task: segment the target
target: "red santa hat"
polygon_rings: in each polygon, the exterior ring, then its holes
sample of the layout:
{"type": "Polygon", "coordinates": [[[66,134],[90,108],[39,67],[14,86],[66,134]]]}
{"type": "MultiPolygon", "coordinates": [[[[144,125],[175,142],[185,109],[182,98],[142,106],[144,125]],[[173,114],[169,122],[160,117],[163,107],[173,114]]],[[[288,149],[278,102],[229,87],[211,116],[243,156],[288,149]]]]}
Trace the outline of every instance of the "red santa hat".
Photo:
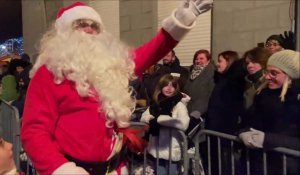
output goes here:
{"type": "Polygon", "coordinates": [[[75,20],[80,19],[89,19],[94,21],[100,24],[100,28],[103,29],[103,26],[101,18],[99,14],[92,8],[88,6],[81,2],[75,2],[75,3],[67,7],[60,8],[57,14],[57,18],[55,24],[56,29],[59,30],[64,30],[69,28],[75,20]]]}

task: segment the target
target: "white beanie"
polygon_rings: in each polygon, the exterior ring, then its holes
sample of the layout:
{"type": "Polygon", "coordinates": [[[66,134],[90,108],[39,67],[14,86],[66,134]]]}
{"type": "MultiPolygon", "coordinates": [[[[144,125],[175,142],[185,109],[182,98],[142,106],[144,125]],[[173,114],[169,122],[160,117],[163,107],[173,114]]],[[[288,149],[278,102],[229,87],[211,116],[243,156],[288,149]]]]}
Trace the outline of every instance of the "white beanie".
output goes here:
{"type": "Polygon", "coordinates": [[[269,59],[267,65],[269,66],[273,66],[278,68],[285,72],[290,78],[295,79],[299,79],[300,77],[300,53],[292,50],[285,50],[274,53],[269,59]]]}
{"type": "Polygon", "coordinates": [[[89,19],[94,21],[100,24],[100,30],[103,30],[103,24],[100,15],[92,8],[88,6],[81,2],[75,2],[75,3],[67,7],[60,8],[57,14],[57,18],[55,24],[56,29],[60,31],[64,31],[65,29],[69,29],[74,21],[80,19],[89,19]]]}

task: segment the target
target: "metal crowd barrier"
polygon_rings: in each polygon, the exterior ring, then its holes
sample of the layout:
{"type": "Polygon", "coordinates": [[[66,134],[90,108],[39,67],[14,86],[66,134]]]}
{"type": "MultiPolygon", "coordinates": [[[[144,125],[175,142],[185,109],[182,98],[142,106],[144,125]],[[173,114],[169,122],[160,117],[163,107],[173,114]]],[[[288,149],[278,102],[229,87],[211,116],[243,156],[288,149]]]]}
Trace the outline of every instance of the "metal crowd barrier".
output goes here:
{"type": "MultiPolygon", "coordinates": [[[[184,132],[174,128],[170,128],[170,137],[175,133],[181,137],[180,141],[181,155],[182,159],[180,165],[180,170],[179,174],[185,175],[189,174],[190,164],[190,159],[192,159],[196,162],[193,170],[195,174],[200,174],[201,168],[199,162],[206,163],[206,174],[211,175],[212,173],[212,163],[217,164],[218,168],[218,175],[226,174],[222,170],[222,166],[224,162],[222,162],[222,156],[221,154],[224,148],[222,146],[221,141],[225,141],[228,143],[230,151],[230,174],[234,175],[237,174],[236,169],[236,164],[239,163],[236,158],[234,154],[235,144],[241,144],[240,140],[235,136],[227,134],[214,131],[208,130],[203,129],[198,132],[194,138],[195,148],[195,154],[191,155],[187,153],[188,145],[188,138],[184,132]],[[206,136],[207,152],[207,159],[202,158],[204,157],[199,153],[200,148],[200,144],[205,143],[200,141],[203,136],[206,136]],[[217,158],[217,162],[212,162],[212,158],[211,156],[212,150],[212,146],[216,146],[217,158]],[[218,145],[212,145],[211,139],[216,139],[218,145]]],[[[0,136],[9,142],[11,142],[13,145],[14,158],[16,163],[17,168],[20,169],[20,159],[19,155],[21,146],[20,141],[20,124],[19,115],[17,109],[6,102],[0,99],[0,136]]],[[[288,169],[288,159],[292,157],[300,161],[300,151],[286,148],[280,148],[282,147],[273,149],[273,151],[281,155],[282,159],[282,172],[279,174],[287,175],[288,169]]],[[[246,173],[244,174],[250,175],[251,163],[249,157],[249,153],[250,149],[243,147],[246,151],[246,173]]],[[[268,155],[266,151],[261,150],[263,157],[263,174],[268,175],[267,160],[268,155]]],[[[146,174],[145,170],[147,165],[147,152],[145,148],[142,161],[143,169],[142,174],[146,174]]],[[[129,169],[130,175],[134,173],[133,171],[136,166],[132,160],[134,159],[132,155],[132,157],[129,165],[129,169]]],[[[146,126],[145,123],[139,122],[131,122],[131,126],[137,128],[146,126]]],[[[169,165],[168,174],[170,174],[170,170],[172,151],[171,152],[172,144],[171,139],[170,139],[169,148],[170,155],[169,156],[169,165]]],[[[156,173],[157,169],[159,160],[156,158],[156,173]]],[[[157,150],[156,157],[159,157],[157,150]]]]}
{"type": "MultiPolygon", "coordinates": [[[[222,157],[221,153],[223,152],[224,147],[222,147],[221,140],[227,142],[227,148],[229,144],[230,152],[230,174],[234,175],[237,174],[236,169],[237,171],[236,163],[239,163],[234,154],[235,148],[235,144],[239,144],[242,145],[241,141],[235,136],[231,135],[210,130],[204,129],[197,133],[195,140],[196,155],[196,159],[204,159],[199,152],[200,147],[199,140],[200,136],[206,135],[207,156],[207,160],[201,160],[207,164],[206,169],[206,174],[211,175],[212,173],[212,163],[217,164],[218,168],[218,173],[216,173],[220,175],[229,173],[228,172],[224,173],[222,170],[222,164],[225,162],[222,162],[222,157]],[[217,147],[217,156],[218,162],[212,162],[211,151],[213,146],[217,147]],[[217,139],[217,145],[212,145],[211,139],[217,139]]],[[[300,162],[300,151],[281,147],[279,147],[272,150],[272,153],[276,153],[281,155],[282,161],[282,172],[278,172],[278,174],[287,175],[288,169],[288,159],[293,158],[300,162]]],[[[267,158],[270,151],[266,151],[262,149],[256,150],[262,152],[262,158],[263,166],[262,172],[264,175],[268,175],[268,170],[267,166],[268,166],[267,158]]],[[[246,152],[246,173],[244,174],[250,175],[251,164],[249,156],[249,151],[253,151],[253,149],[249,149],[244,146],[242,147],[246,152]]],[[[197,165],[194,170],[199,173],[199,167],[197,165]]]]}
{"type": "MultiPolygon", "coordinates": [[[[179,169],[182,171],[177,174],[185,175],[188,175],[189,165],[189,160],[192,156],[187,154],[187,149],[188,145],[187,138],[184,132],[177,129],[172,128],[168,128],[170,129],[170,138],[173,134],[177,134],[181,136],[181,142],[179,142],[181,150],[181,156],[182,158],[179,169]]],[[[143,167],[142,174],[145,175],[146,173],[146,168],[148,159],[147,156],[147,151],[145,148],[143,155],[143,162],[136,162],[135,163],[141,163],[142,163],[143,167]]],[[[129,174],[134,174],[134,171],[136,167],[136,164],[135,165],[134,162],[134,157],[132,153],[130,159],[128,168],[129,170],[129,174]]],[[[146,124],[141,122],[131,122],[131,127],[136,128],[141,128],[145,127],[146,124]]],[[[168,175],[171,175],[170,172],[171,159],[172,153],[171,149],[172,143],[171,139],[170,141],[169,150],[170,153],[169,158],[169,164],[168,175]]],[[[32,172],[28,172],[29,168],[28,166],[27,169],[26,175],[33,174],[31,175],[36,175],[37,173],[34,168],[30,168],[32,172]]],[[[157,157],[156,161],[156,173],[157,171],[158,163],[159,159],[157,157]]],[[[158,149],[156,153],[159,158],[158,149]]],[[[27,166],[29,165],[30,160],[28,160],[28,162],[27,166]]],[[[144,133],[142,133],[141,137],[143,137],[144,133]]]]}
{"type": "MultiPolygon", "coordinates": [[[[189,159],[193,157],[193,156],[187,154],[188,144],[188,140],[186,135],[183,131],[173,128],[168,128],[170,131],[170,135],[168,136],[172,137],[174,135],[180,136],[180,140],[178,140],[180,146],[182,159],[180,161],[178,170],[180,170],[181,171],[177,174],[188,175],[189,167],[189,159]]],[[[167,174],[170,175],[171,170],[171,166],[172,148],[172,139],[170,139],[169,148],[169,153],[168,167],[167,174]]],[[[146,168],[148,160],[147,151],[147,149],[144,150],[143,159],[143,167],[142,174],[145,175],[146,173],[146,168]]],[[[158,149],[156,149],[156,159],[154,168],[155,172],[158,172],[159,157],[158,149]]],[[[132,156],[130,162],[129,166],[129,170],[130,174],[134,174],[134,169],[137,166],[133,164],[133,158],[132,156]]],[[[147,124],[140,122],[131,122],[131,126],[134,127],[143,127],[147,124]]],[[[155,146],[158,147],[159,143],[155,146]]]]}
{"type": "Polygon", "coordinates": [[[13,144],[13,150],[14,158],[16,165],[17,169],[20,169],[20,157],[19,157],[21,149],[20,136],[20,123],[18,110],[14,107],[9,104],[5,101],[1,99],[0,100],[0,136],[5,140],[13,144]]]}

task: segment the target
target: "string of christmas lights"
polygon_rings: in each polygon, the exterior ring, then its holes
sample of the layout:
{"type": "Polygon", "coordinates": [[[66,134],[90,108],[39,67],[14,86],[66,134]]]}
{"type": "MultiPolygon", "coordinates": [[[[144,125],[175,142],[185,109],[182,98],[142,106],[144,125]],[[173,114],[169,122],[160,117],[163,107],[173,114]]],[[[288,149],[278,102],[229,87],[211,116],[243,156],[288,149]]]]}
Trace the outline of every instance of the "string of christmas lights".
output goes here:
{"type": "Polygon", "coordinates": [[[0,57],[12,54],[20,55],[24,53],[24,46],[23,37],[18,37],[20,38],[13,38],[9,39],[2,43],[0,43],[0,57]]]}

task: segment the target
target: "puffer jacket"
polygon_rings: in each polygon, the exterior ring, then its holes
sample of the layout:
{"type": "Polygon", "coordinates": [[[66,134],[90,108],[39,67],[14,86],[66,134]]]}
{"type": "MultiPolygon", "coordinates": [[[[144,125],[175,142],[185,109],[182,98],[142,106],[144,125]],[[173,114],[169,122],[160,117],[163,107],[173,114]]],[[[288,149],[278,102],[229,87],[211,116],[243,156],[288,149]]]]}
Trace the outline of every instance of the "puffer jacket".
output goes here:
{"type": "MultiPolygon", "coordinates": [[[[159,132],[159,136],[150,136],[149,141],[147,148],[148,153],[152,155],[153,157],[157,158],[156,151],[156,147],[158,143],[158,157],[161,159],[169,160],[169,149],[170,141],[172,141],[172,158],[171,156],[172,161],[177,161],[181,160],[181,155],[180,144],[179,144],[182,139],[176,132],[172,132],[172,136],[170,137],[171,128],[172,128],[184,131],[188,128],[189,122],[189,117],[186,105],[190,98],[189,96],[185,95],[175,106],[172,110],[171,115],[159,115],[157,119],[158,124],[160,124],[159,132]]],[[[155,117],[151,115],[149,108],[142,114],[141,122],[149,123],[149,121],[155,117]]]]}

